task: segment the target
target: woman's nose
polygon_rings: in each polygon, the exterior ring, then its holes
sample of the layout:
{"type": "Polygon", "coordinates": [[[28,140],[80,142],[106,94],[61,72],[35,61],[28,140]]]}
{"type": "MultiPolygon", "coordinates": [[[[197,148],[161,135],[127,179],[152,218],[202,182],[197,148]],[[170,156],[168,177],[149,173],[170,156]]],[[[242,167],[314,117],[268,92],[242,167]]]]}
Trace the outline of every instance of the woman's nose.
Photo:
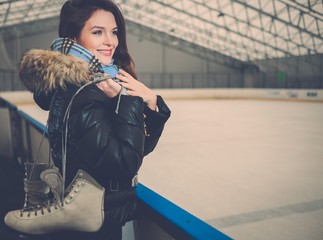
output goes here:
{"type": "Polygon", "coordinates": [[[108,33],[105,37],[104,42],[104,44],[109,46],[113,44],[113,40],[112,35],[111,37],[108,33]]]}

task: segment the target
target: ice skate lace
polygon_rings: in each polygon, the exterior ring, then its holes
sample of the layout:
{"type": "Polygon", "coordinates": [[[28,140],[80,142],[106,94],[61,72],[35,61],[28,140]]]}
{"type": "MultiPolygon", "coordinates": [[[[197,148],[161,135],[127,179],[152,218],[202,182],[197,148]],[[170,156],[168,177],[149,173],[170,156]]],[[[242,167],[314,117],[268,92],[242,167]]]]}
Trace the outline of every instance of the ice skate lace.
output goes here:
{"type": "MultiPolygon", "coordinates": [[[[61,199],[57,199],[54,197],[53,199],[45,201],[42,203],[38,204],[34,206],[23,207],[20,211],[20,217],[23,217],[25,213],[26,215],[27,213],[27,217],[35,216],[36,217],[39,215],[44,215],[60,208],[64,207],[64,201],[61,201],[61,199]]],[[[83,185],[82,183],[77,180],[74,184],[70,185],[69,189],[65,192],[66,196],[70,196],[70,200],[71,199],[73,198],[75,193],[79,192],[79,187],[83,185]],[[74,192],[74,194],[72,193],[70,192],[74,192]]]]}
{"type": "Polygon", "coordinates": [[[60,204],[56,199],[52,199],[54,200],[49,200],[40,204],[30,207],[24,207],[24,208],[20,210],[20,216],[23,217],[25,213],[26,215],[27,213],[27,217],[31,217],[32,215],[36,216],[40,215],[38,214],[44,215],[47,213],[51,213],[52,212],[52,208],[57,209],[59,208],[60,204]],[[47,209],[47,212],[46,211],[47,209]]]}
{"type": "Polygon", "coordinates": [[[40,199],[42,199],[39,202],[45,202],[47,198],[47,195],[43,194],[39,193],[41,194],[37,194],[33,193],[32,195],[29,193],[25,195],[25,204],[26,206],[30,206],[34,205],[33,203],[33,199],[36,198],[38,202],[39,198],[40,199]]]}
{"type": "MultiPolygon", "coordinates": [[[[67,123],[69,119],[69,116],[72,102],[76,95],[83,89],[87,86],[91,84],[95,84],[101,81],[103,81],[111,77],[107,74],[103,75],[95,76],[93,81],[88,83],[84,85],[80,88],[78,90],[73,96],[69,104],[65,113],[64,119],[65,125],[65,136],[63,133],[62,138],[63,142],[62,151],[62,168],[63,186],[62,197],[61,195],[59,200],[54,198],[50,200],[45,201],[42,203],[32,206],[23,207],[20,211],[20,216],[23,217],[25,213],[26,215],[27,213],[27,217],[36,216],[40,215],[38,214],[44,215],[47,213],[51,213],[52,209],[56,210],[60,207],[64,206],[64,200],[65,193],[64,188],[65,184],[66,166],[66,156],[67,131],[68,128],[67,123]]],[[[120,100],[120,96],[119,97],[116,112],[117,114],[118,112],[119,104],[120,100]]],[[[26,200],[27,202],[28,200],[28,196],[26,200]]],[[[38,152],[37,155],[38,157],[38,152]]]]}
{"type": "MultiPolygon", "coordinates": [[[[62,196],[61,201],[62,199],[62,204],[64,204],[63,199],[64,194],[65,196],[65,189],[66,169],[66,165],[67,151],[66,153],[67,148],[68,130],[68,123],[71,109],[72,103],[77,94],[89,85],[98,83],[107,79],[112,78],[109,74],[105,73],[107,74],[101,75],[103,74],[94,74],[93,79],[93,81],[87,83],[80,87],[72,97],[67,107],[63,120],[63,124],[62,145],[62,175],[63,183],[62,196]]],[[[121,91],[123,88],[120,89],[118,100],[116,110],[115,109],[116,114],[118,114],[119,106],[121,98],[121,91]]]]}

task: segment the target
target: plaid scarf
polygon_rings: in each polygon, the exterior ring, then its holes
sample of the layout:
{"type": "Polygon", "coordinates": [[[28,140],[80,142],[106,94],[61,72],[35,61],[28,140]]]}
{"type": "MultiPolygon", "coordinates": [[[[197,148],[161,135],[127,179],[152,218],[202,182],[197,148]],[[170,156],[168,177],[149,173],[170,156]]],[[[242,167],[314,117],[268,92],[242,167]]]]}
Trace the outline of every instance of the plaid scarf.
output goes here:
{"type": "Polygon", "coordinates": [[[119,71],[119,70],[118,66],[113,64],[114,61],[113,58],[111,64],[107,65],[105,65],[101,64],[98,58],[97,58],[90,52],[87,49],[76,43],[69,38],[57,38],[52,42],[51,47],[52,50],[58,51],[64,54],[69,54],[79,58],[87,62],[90,66],[90,70],[95,73],[107,73],[113,78],[115,78],[119,71]]]}
{"type": "MultiPolygon", "coordinates": [[[[58,38],[53,41],[51,45],[51,49],[55,51],[58,51],[64,54],[70,54],[83,60],[87,62],[90,66],[90,70],[95,73],[106,73],[111,76],[114,81],[118,82],[119,80],[115,78],[117,76],[115,75],[119,73],[119,68],[118,66],[113,64],[114,60],[112,58],[112,62],[108,65],[105,65],[101,64],[98,58],[97,58],[90,52],[87,49],[76,43],[69,38],[58,38]]],[[[128,94],[127,89],[122,86],[121,85],[121,89],[118,95],[118,99],[116,109],[115,111],[117,115],[118,114],[120,102],[121,100],[121,92],[124,91],[127,96],[128,94]]],[[[83,86],[77,93],[82,89],[86,86],[83,86]]]]}

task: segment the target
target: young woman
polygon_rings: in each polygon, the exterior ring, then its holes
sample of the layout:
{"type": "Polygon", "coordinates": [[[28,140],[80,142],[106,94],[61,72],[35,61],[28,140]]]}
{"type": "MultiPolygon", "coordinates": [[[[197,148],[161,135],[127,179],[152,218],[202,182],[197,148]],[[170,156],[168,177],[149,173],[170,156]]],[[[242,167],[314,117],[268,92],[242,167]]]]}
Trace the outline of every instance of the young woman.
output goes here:
{"type": "Polygon", "coordinates": [[[105,221],[99,231],[92,233],[63,232],[56,235],[57,239],[90,239],[115,240],[122,239],[122,227],[126,222],[134,219],[137,211],[135,188],[136,183],[135,179],[144,157],[154,149],[163,131],[164,125],[170,115],[170,111],[162,98],[136,79],[134,65],[127,48],[125,22],[121,12],[115,3],[109,0],[70,0],[65,2],[61,10],[59,29],[59,38],[52,43],[52,51],[46,50],[31,50],[24,54],[20,64],[20,76],[26,87],[34,93],[34,100],[43,110],[49,110],[48,131],[52,159],[57,167],[61,170],[65,167],[62,163],[62,137],[64,126],[64,116],[68,105],[74,95],[68,122],[66,170],[66,187],[70,184],[79,169],[83,169],[93,177],[105,190],[104,203],[105,221]],[[98,79],[102,80],[97,83],[87,85],[75,95],[80,88],[90,82],[98,79]]]}

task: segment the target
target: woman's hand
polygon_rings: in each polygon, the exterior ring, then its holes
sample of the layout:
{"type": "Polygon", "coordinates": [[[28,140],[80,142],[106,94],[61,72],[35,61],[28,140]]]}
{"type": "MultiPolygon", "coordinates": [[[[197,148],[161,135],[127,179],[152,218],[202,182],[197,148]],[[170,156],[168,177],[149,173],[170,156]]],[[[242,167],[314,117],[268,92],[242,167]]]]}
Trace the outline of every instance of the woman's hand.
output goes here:
{"type": "Polygon", "coordinates": [[[104,92],[108,97],[112,98],[118,95],[121,89],[121,86],[117,83],[111,79],[107,79],[105,80],[100,82],[95,85],[104,92]]]}
{"type": "Polygon", "coordinates": [[[149,108],[155,111],[156,109],[157,100],[157,96],[151,89],[147,87],[142,83],[135,79],[128,73],[121,69],[120,69],[118,75],[117,73],[116,78],[120,80],[119,84],[127,89],[128,95],[133,96],[137,96],[142,97],[144,102],[146,103],[149,108]]]}

